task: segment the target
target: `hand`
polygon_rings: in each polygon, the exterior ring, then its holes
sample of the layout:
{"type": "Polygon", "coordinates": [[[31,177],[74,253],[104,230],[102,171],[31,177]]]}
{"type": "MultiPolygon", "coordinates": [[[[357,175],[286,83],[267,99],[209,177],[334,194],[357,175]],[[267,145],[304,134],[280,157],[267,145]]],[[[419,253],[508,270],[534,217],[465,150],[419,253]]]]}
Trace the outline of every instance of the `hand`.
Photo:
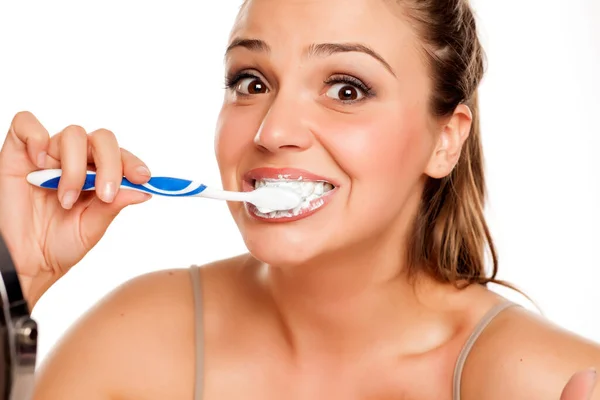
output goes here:
{"type": "Polygon", "coordinates": [[[596,380],[596,371],[592,370],[584,370],[586,371],[581,371],[572,376],[562,392],[560,400],[590,400],[595,388],[596,380]]]}
{"type": "Polygon", "coordinates": [[[30,112],[21,112],[14,117],[0,153],[0,231],[13,258],[25,297],[32,308],[42,294],[74,265],[101,239],[109,225],[124,207],[146,201],[151,197],[147,194],[129,190],[118,190],[123,175],[135,183],[141,184],[150,180],[150,173],[144,163],[129,152],[120,148],[114,135],[108,130],[98,130],[87,134],[82,127],[70,126],[51,138],[47,131],[30,112]],[[63,173],[58,190],[41,189],[30,185],[25,178],[30,172],[43,168],[61,168],[63,173]],[[97,170],[96,192],[81,192],[87,170],[97,170]]]}

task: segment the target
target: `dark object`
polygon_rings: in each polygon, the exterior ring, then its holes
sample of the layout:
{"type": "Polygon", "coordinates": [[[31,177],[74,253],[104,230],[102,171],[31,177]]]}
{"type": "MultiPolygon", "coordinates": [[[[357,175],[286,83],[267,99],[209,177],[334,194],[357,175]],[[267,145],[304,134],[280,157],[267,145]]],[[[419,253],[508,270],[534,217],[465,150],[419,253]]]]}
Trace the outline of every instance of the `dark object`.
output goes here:
{"type": "Polygon", "coordinates": [[[33,381],[37,350],[37,338],[38,334],[37,323],[31,318],[26,300],[24,299],[21,287],[11,256],[1,235],[0,236],[0,381],[0,400],[30,400],[32,394],[34,379],[33,381]]]}

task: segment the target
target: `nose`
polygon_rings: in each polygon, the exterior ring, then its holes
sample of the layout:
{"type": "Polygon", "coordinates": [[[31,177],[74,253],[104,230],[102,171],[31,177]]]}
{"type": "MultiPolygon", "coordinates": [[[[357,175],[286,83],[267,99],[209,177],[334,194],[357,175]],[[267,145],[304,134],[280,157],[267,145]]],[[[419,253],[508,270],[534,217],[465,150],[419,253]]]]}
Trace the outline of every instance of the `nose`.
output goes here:
{"type": "Polygon", "coordinates": [[[292,99],[286,99],[282,97],[277,97],[272,103],[263,119],[261,124],[254,138],[255,145],[262,150],[274,153],[284,150],[294,150],[299,151],[304,150],[310,147],[312,143],[313,137],[308,125],[306,118],[302,113],[302,107],[299,102],[292,99]]]}

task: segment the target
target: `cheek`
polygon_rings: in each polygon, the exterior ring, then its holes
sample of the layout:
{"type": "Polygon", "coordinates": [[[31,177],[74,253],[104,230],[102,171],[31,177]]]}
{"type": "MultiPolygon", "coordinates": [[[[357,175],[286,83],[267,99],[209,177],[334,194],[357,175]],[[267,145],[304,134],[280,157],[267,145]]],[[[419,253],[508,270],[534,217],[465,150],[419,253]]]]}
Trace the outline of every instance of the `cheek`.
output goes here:
{"type": "Polygon", "coordinates": [[[388,227],[400,218],[410,218],[413,212],[413,200],[419,198],[420,182],[430,156],[431,142],[426,118],[416,110],[396,108],[395,112],[391,110],[384,110],[371,114],[368,119],[363,116],[356,116],[356,120],[336,130],[340,135],[328,147],[329,152],[347,175],[350,181],[345,216],[351,226],[360,226],[363,237],[376,235],[382,227],[388,227]]]}
{"type": "Polygon", "coordinates": [[[237,183],[238,174],[244,155],[248,154],[248,147],[252,146],[254,134],[252,132],[253,122],[251,117],[242,113],[236,112],[230,107],[224,106],[219,115],[216,128],[215,143],[215,154],[225,189],[233,188],[237,183]]]}
{"type": "Polygon", "coordinates": [[[336,134],[329,144],[329,149],[336,160],[353,181],[386,184],[403,182],[407,184],[420,178],[430,157],[431,141],[427,132],[427,121],[422,112],[409,108],[396,108],[395,112],[390,110],[373,114],[367,118],[363,116],[356,116],[356,121],[349,121],[335,130],[336,134]]]}

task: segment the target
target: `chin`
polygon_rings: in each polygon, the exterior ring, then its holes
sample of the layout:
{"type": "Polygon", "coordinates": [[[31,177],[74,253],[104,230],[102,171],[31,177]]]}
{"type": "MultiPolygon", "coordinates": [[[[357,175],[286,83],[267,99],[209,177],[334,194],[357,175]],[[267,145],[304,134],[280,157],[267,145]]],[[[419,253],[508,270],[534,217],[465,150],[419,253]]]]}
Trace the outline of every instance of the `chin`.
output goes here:
{"type": "Polygon", "coordinates": [[[232,208],[232,214],[248,250],[253,257],[262,262],[275,267],[288,268],[308,264],[328,252],[328,247],[339,233],[339,227],[327,220],[319,218],[315,214],[310,218],[291,218],[286,221],[268,221],[251,214],[247,206],[232,208]]]}
{"type": "Polygon", "coordinates": [[[260,214],[253,205],[236,203],[230,205],[230,210],[250,254],[256,259],[271,266],[285,268],[304,266],[317,266],[323,263],[330,263],[354,253],[371,238],[378,237],[381,230],[389,226],[392,215],[385,213],[374,213],[369,210],[382,208],[376,204],[372,206],[369,202],[359,209],[350,211],[331,198],[335,190],[321,202],[308,210],[290,215],[286,213],[268,215],[260,214]]]}
{"type": "Polygon", "coordinates": [[[324,253],[325,241],[323,235],[323,231],[316,233],[309,229],[307,230],[297,227],[290,226],[294,223],[289,224],[263,225],[245,226],[241,231],[243,239],[248,250],[253,257],[262,262],[275,267],[287,268],[294,267],[309,263],[313,259],[318,258],[320,254],[324,253]]]}

